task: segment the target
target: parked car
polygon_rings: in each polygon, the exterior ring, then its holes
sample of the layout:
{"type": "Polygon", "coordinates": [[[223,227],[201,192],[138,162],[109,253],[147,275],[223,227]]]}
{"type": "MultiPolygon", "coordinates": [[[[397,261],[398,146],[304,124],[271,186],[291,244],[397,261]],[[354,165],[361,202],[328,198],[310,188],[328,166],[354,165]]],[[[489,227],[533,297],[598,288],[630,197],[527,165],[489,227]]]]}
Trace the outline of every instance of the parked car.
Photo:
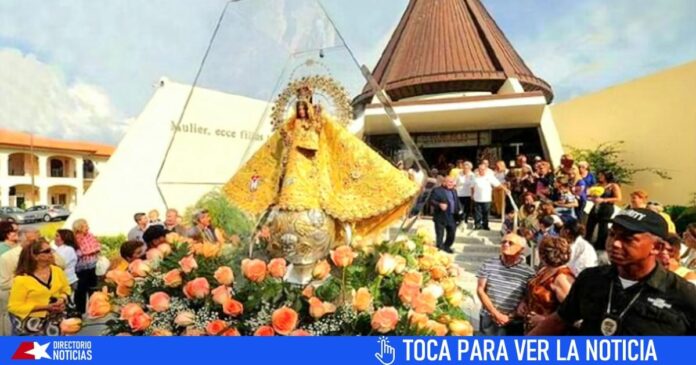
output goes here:
{"type": "Polygon", "coordinates": [[[26,210],[27,218],[34,221],[41,221],[48,222],[52,220],[65,220],[70,216],[70,212],[61,205],[36,205],[26,210]]]}
{"type": "Polygon", "coordinates": [[[15,222],[19,224],[29,223],[33,220],[25,211],[19,208],[13,207],[0,207],[0,221],[4,221],[15,222]]]}

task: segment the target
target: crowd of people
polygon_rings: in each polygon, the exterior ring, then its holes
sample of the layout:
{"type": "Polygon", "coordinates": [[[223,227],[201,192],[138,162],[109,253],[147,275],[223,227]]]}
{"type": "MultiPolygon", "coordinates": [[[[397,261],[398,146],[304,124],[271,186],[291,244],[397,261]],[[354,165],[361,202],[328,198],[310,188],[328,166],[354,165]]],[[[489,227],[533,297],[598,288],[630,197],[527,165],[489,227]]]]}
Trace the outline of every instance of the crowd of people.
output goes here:
{"type": "Polygon", "coordinates": [[[166,211],[165,221],[161,221],[157,210],[134,214],[135,225],[128,233],[127,239],[119,248],[120,258],[107,258],[102,255],[102,246],[97,237],[90,232],[89,225],[85,219],[78,219],[73,222],[72,229],[59,229],[50,243],[48,237],[42,237],[35,227],[20,228],[15,222],[0,222],[0,335],[22,334],[45,335],[58,335],[60,321],[67,316],[81,317],[85,313],[89,295],[99,287],[108,269],[126,269],[130,263],[138,259],[145,259],[147,251],[165,242],[167,234],[174,233],[199,241],[222,242],[223,236],[220,230],[212,226],[210,215],[207,210],[199,210],[194,213],[190,228],[182,225],[181,218],[175,208],[166,211]]]}
{"type": "Polygon", "coordinates": [[[489,230],[488,215],[491,208],[502,218],[503,228],[500,255],[483,263],[478,272],[477,294],[481,302],[480,333],[484,335],[543,335],[566,334],[601,335],[696,335],[696,223],[690,224],[682,236],[677,235],[674,224],[659,203],[649,201],[647,192],[639,190],[630,193],[630,204],[621,206],[623,191],[610,170],[593,173],[588,162],[575,162],[570,155],[563,155],[559,168],[554,171],[548,161],[539,160],[531,167],[525,156],[520,154],[510,170],[500,160],[490,170],[488,161],[482,160],[475,169],[469,161],[459,161],[447,171],[433,170],[438,186],[428,193],[438,248],[451,253],[456,229],[473,215],[475,230],[489,230]]]}

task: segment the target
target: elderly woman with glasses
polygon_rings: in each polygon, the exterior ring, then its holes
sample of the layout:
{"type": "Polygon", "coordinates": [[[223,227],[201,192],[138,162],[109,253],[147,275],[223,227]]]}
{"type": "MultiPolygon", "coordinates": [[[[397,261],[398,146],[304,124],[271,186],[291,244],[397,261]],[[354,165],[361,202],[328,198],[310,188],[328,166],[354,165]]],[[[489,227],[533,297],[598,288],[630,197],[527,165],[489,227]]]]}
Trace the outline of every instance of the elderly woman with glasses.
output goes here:
{"type": "Polygon", "coordinates": [[[36,242],[23,248],[21,254],[10,293],[8,305],[8,312],[21,320],[31,317],[43,318],[53,314],[59,314],[65,311],[66,300],[72,291],[66,275],[60,267],[54,265],[54,257],[49,243],[44,238],[36,242]]]}

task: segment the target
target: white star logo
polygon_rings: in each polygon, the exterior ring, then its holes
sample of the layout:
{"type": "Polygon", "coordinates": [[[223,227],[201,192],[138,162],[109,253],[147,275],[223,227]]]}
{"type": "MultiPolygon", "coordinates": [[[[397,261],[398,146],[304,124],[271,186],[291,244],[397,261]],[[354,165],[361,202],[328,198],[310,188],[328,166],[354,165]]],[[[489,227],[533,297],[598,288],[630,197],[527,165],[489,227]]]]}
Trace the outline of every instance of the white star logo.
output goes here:
{"type": "Polygon", "coordinates": [[[27,351],[26,354],[34,356],[35,360],[39,360],[44,358],[47,359],[51,360],[51,357],[47,354],[48,347],[50,344],[50,342],[43,345],[39,344],[38,342],[34,342],[33,345],[34,346],[32,350],[27,351]]]}

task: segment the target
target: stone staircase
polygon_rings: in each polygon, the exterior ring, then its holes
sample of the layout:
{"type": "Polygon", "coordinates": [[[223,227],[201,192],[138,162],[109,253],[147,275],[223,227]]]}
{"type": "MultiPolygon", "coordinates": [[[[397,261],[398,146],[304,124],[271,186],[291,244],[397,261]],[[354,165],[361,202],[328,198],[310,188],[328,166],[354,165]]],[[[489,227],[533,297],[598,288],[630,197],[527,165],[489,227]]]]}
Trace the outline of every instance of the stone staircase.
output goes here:
{"type": "MultiPolygon", "coordinates": [[[[479,315],[481,304],[476,295],[477,280],[476,273],[484,261],[488,259],[499,255],[499,243],[502,236],[501,231],[502,225],[500,220],[491,219],[490,224],[491,231],[474,231],[471,222],[467,227],[461,226],[457,231],[453,248],[456,263],[464,270],[464,274],[460,278],[457,284],[461,288],[467,291],[472,295],[471,299],[466,301],[463,307],[475,329],[478,329],[479,315]]],[[[427,219],[421,219],[412,226],[411,233],[422,227],[429,230],[434,238],[434,226],[431,220],[427,219]]],[[[390,238],[400,233],[398,228],[392,228],[389,232],[390,238]]]]}

